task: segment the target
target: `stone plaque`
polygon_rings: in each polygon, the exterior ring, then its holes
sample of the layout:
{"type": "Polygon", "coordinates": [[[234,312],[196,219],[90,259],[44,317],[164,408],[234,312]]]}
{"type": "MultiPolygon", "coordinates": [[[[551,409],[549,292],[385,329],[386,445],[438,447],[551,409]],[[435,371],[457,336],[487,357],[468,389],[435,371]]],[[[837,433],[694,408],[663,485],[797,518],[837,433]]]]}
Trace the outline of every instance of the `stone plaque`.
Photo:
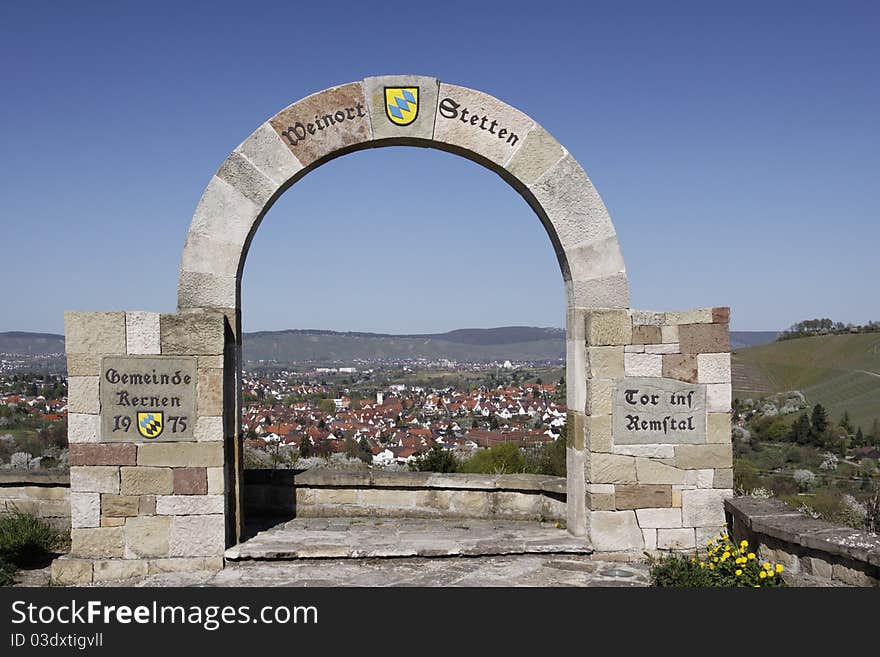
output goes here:
{"type": "Polygon", "coordinates": [[[101,413],[101,441],[106,442],[126,441],[135,442],[178,441],[193,441],[196,418],[197,359],[192,357],[150,356],[107,356],[102,358],[99,382],[101,413]]]}
{"type": "Polygon", "coordinates": [[[613,442],[618,445],[649,444],[690,444],[707,443],[706,385],[684,383],[673,379],[646,377],[630,377],[620,380],[615,389],[613,415],[613,442]]]}

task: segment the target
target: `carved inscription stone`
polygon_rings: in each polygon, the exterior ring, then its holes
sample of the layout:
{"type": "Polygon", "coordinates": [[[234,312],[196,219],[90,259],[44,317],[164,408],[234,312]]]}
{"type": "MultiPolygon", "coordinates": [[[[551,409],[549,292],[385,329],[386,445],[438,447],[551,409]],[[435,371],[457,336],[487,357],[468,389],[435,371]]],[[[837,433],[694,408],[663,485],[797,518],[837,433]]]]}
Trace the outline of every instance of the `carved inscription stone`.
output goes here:
{"type": "Polygon", "coordinates": [[[105,442],[132,442],[193,441],[196,421],[197,358],[192,357],[138,356],[105,356],[101,361],[99,392],[101,408],[101,439],[105,442]]]}
{"type": "Polygon", "coordinates": [[[613,412],[613,442],[618,445],[651,444],[701,444],[707,442],[706,389],[705,385],[693,385],[671,379],[648,377],[629,377],[621,380],[615,388],[613,412]]]}

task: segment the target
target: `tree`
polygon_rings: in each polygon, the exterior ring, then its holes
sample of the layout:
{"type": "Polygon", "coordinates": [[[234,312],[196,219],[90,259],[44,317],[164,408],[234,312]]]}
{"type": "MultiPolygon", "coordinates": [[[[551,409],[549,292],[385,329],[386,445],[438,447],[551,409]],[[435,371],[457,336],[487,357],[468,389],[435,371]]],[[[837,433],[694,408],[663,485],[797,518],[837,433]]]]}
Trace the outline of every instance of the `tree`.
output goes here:
{"type": "Polygon", "coordinates": [[[810,423],[812,426],[812,435],[813,441],[817,444],[821,444],[825,436],[828,426],[827,414],[825,408],[820,404],[816,404],[811,414],[810,423]]]}
{"type": "Polygon", "coordinates": [[[301,458],[308,458],[312,456],[313,451],[311,441],[307,436],[304,436],[301,441],[299,450],[301,458]]]}
{"type": "Polygon", "coordinates": [[[844,428],[848,433],[853,434],[854,430],[848,411],[844,411],[839,422],[840,426],[844,428]]]}
{"type": "Polygon", "coordinates": [[[858,447],[863,446],[865,442],[863,432],[861,426],[859,426],[856,432],[854,440],[854,445],[858,447]]]}
{"type": "Polygon", "coordinates": [[[804,445],[808,443],[810,439],[812,427],[811,428],[810,420],[805,413],[802,413],[792,426],[791,435],[791,440],[799,444],[804,445]]]}

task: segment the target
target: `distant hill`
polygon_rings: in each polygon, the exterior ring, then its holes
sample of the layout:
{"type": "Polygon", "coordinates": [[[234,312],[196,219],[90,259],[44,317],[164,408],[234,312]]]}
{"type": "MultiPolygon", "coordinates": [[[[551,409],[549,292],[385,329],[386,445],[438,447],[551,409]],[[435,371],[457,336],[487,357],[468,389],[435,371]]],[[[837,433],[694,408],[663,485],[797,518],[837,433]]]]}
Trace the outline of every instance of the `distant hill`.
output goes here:
{"type": "Polygon", "coordinates": [[[326,363],[350,363],[356,359],[369,360],[413,358],[442,359],[475,362],[514,360],[544,361],[562,359],[565,355],[565,333],[563,329],[515,326],[484,329],[459,329],[445,333],[400,335],[319,330],[292,330],[245,333],[243,337],[244,359],[249,362],[273,360],[280,362],[306,361],[326,363]]]}
{"type": "Polygon", "coordinates": [[[734,386],[734,396],[744,398],[797,389],[803,392],[811,404],[820,403],[828,409],[832,419],[837,420],[844,411],[848,412],[854,424],[868,431],[874,418],[880,419],[880,333],[817,336],[789,340],[737,350],[732,359],[734,386]]]}
{"type": "Polygon", "coordinates": [[[0,332],[0,353],[31,355],[42,355],[65,352],[65,343],[64,336],[55,334],[26,332],[0,332]]]}
{"type": "Polygon", "coordinates": [[[774,342],[779,334],[778,332],[770,331],[731,331],[730,336],[731,349],[733,350],[770,343],[774,342]]]}

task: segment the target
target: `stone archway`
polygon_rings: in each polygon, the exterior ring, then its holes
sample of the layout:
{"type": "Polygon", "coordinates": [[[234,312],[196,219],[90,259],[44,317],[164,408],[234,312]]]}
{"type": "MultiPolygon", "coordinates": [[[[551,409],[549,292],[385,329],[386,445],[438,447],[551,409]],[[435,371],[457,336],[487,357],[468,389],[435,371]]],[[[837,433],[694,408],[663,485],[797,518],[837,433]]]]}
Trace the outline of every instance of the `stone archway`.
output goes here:
{"type": "MultiPolygon", "coordinates": [[[[573,157],[534,120],[490,95],[423,76],[382,76],[331,88],[293,103],[263,124],[232,152],[209,183],[192,220],[182,257],[178,290],[179,312],[213,309],[226,313],[236,341],[236,363],[241,363],[240,290],[242,272],[249,245],[265,213],[286,189],[321,164],[350,152],[370,148],[399,145],[429,147],[456,153],[483,165],[497,173],[525,198],[541,220],[555,249],[565,283],[569,337],[577,334],[574,321],[588,308],[628,308],[629,296],[625,267],[611,219],[593,184],[573,157]],[[400,119],[386,109],[386,90],[400,90],[400,119]]],[[[567,346],[568,406],[574,413],[585,413],[583,347],[570,338],[567,346]]],[[[585,500],[583,446],[569,448],[568,500],[585,500]]],[[[568,528],[578,536],[587,533],[584,503],[568,503],[568,528]]]]}
{"type": "Polygon", "coordinates": [[[117,312],[69,312],[64,315],[68,360],[72,552],[52,565],[55,581],[78,583],[132,576],[153,570],[222,568],[224,550],[241,537],[241,275],[251,240],[274,200],[309,171],[336,157],[366,148],[400,145],[436,148],[464,156],[496,172],[523,197],[541,220],[558,258],[566,289],[566,372],[568,419],[566,515],[570,533],[588,537],[595,550],[639,554],[646,549],[690,549],[724,525],[723,498],[732,495],[731,392],[728,308],[709,308],[680,312],[631,311],[627,275],[610,215],[586,174],[570,154],[532,119],[488,94],[421,76],[382,76],[327,89],[292,104],[261,125],[233,151],[210,180],[192,219],[181,259],[177,313],[117,312]]]}

